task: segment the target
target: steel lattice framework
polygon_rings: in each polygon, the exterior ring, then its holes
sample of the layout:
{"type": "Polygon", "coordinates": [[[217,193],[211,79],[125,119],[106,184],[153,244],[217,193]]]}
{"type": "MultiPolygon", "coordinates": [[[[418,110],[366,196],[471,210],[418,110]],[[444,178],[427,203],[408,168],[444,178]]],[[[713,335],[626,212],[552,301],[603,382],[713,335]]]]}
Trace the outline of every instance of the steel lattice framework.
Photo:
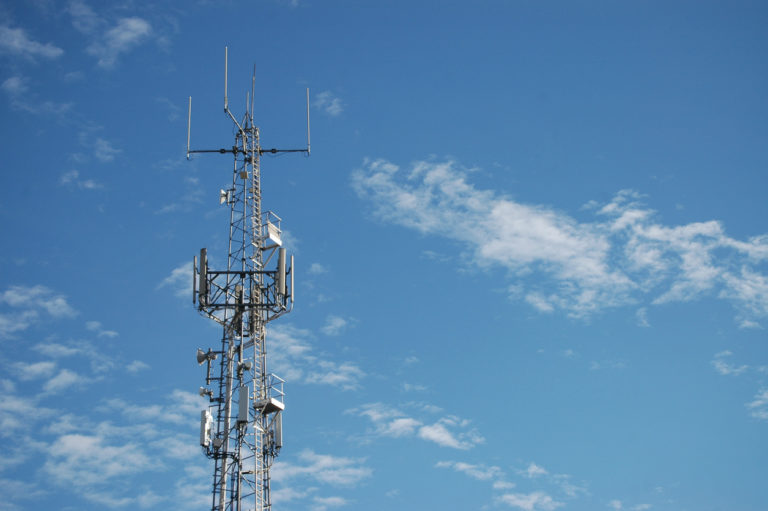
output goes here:
{"type": "MultiPolygon", "coordinates": [[[[193,262],[194,276],[193,303],[196,299],[200,313],[222,325],[220,349],[197,350],[198,364],[206,364],[206,386],[200,389],[201,395],[208,396],[210,404],[201,414],[200,443],[206,455],[214,461],[211,510],[218,511],[271,511],[270,484],[270,468],[282,445],[282,413],[284,409],[283,380],[267,371],[266,324],[291,310],[293,302],[293,256],[288,259],[281,238],[281,220],[273,211],[262,211],[261,158],[264,153],[293,152],[309,153],[308,89],[307,94],[307,149],[263,149],[260,144],[260,134],[253,117],[255,73],[245,114],[238,120],[229,109],[226,91],[226,53],[225,49],[225,112],[235,126],[235,141],[231,148],[207,150],[189,150],[189,128],[187,157],[194,153],[219,153],[233,155],[232,181],[228,188],[220,190],[220,203],[229,206],[229,238],[226,270],[209,268],[207,250],[203,248],[193,262]]],[[[188,115],[191,123],[191,97],[188,115]]]]}

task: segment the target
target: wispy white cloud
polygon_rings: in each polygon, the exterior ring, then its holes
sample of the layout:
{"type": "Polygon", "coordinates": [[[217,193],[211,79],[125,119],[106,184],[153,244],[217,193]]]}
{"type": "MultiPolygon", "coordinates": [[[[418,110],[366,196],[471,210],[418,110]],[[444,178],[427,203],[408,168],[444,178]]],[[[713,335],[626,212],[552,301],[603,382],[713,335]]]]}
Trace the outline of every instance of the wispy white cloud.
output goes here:
{"type": "Polygon", "coordinates": [[[632,511],[645,511],[653,507],[649,504],[639,504],[626,506],[624,502],[618,499],[613,499],[607,503],[607,507],[611,509],[617,510],[628,509],[632,511]]]}
{"type": "Polygon", "coordinates": [[[317,359],[315,368],[305,372],[304,382],[310,384],[322,384],[340,387],[344,390],[352,390],[358,388],[360,380],[365,377],[365,373],[356,364],[349,362],[339,362],[328,360],[317,359]]]}
{"type": "Polygon", "coordinates": [[[134,360],[126,366],[126,371],[130,373],[136,373],[150,368],[150,366],[144,362],[139,360],[134,360]]]}
{"type": "MultiPolygon", "coordinates": [[[[470,427],[470,421],[453,415],[447,415],[436,419],[416,418],[405,413],[404,408],[414,406],[404,405],[396,407],[380,403],[370,403],[346,411],[345,413],[367,418],[374,427],[367,432],[368,438],[379,437],[414,437],[434,443],[440,446],[462,450],[466,450],[485,441],[476,429],[470,427]]],[[[421,406],[421,411],[426,411],[426,407],[421,406]]]]}
{"type": "MultiPolygon", "coordinates": [[[[164,214],[176,212],[187,212],[191,210],[194,205],[202,203],[204,194],[197,177],[192,176],[185,176],[183,180],[184,189],[180,196],[171,202],[165,204],[154,212],[157,214],[164,214]]],[[[286,243],[286,231],[283,231],[283,241],[285,247],[286,243]]]]}
{"type": "Polygon", "coordinates": [[[41,449],[42,470],[52,484],[72,490],[94,503],[109,507],[131,506],[141,508],[155,505],[169,499],[180,501],[173,508],[194,508],[193,504],[202,500],[199,495],[208,495],[208,476],[189,462],[200,456],[193,427],[199,414],[201,399],[197,395],[177,390],[170,394],[163,405],[137,405],[124,400],[111,400],[96,409],[109,412],[113,420],[98,422],[89,417],[58,413],[45,431],[54,437],[41,449]],[[133,486],[133,478],[152,472],[163,472],[174,469],[178,478],[177,495],[167,488],[160,492],[148,487],[133,486]],[[121,411],[124,418],[121,422],[115,420],[114,410],[121,411]],[[179,461],[185,461],[185,470],[178,471],[179,461]]]}
{"type": "Polygon", "coordinates": [[[469,421],[461,420],[454,416],[440,418],[436,423],[421,426],[418,431],[418,436],[425,440],[431,441],[441,446],[465,450],[470,448],[477,444],[485,442],[483,438],[475,430],[466,431],[456,431],[456,428],[464,428],[469,421]]]}
{"type": "Polygon", "coordinates": [[[49,379],[43,386],[44,392],[48,394],[56,394],[65,391],[71,391],[77,389],[83,385],[91,382],[93,380],[69,369],[63,368],[57,374],[49,379]]]}
{"type": "Polygon", "coordinates": [[[67,317],[71,318],[77,315],[77,311],[68,303],[64,295],[57,293],[42,285],[26,286],[15,285],[8,287],[5,291],[0,294],[0,303],[4,303],[17,308],[32,307],[45,311],[52,316],[56,318],[63,318],[67,317]]]}
{"type": "Polygon", "coordinates": [[[549,495],[540,491],[536,491],[531,493],[508,493],[497,497],[496,502],[527,511],[552,511],[565,504],[555,500],[549,495]]]}
{"type": "Polygon", "coordinates": [[[752,270],[745,265],[737,273],[726,272],[723,277],[726,283],[726,287],[720,291],[719,297],[736,301],[741,304],[741,312],[737,318],[740,328],[762,328],[755,318],[763,318],[768,312],[768,277],[752,270]]]}
{"type": "Polygon", "coordinates": [[[341,100],[331,92],[326,90],[317,94],[312,105],[331,116],[339,116],[343,111],[343,104],[341,100]]]}
{"type": "Polygon", "coordinates": [[[10,313],[0,313],[0,338],[12,337],[17,332],[23,331],[27,329],[38,320],[39,314],[33,310],[25,310],[21,311],[14,311],[10,313]]]}
{"type": "Polygon", "coordinates": [[[594,371],[604,369],[615,369],[613,370],[623,369],[627,366],[623,361],[609,360],[605,360],[603,361],[590,361],[589,369],[594,371]]]}
{"type": "Polygon", "coordinates": [[[0,437],[7,438],[18,438],[23,436],[24,432],[29,430],[30,425],[37,421],[47,419],[56,413],[53,409],[40,405],[36,397],[31,397],[22,395],[5,385],[3,398],[0,402],[0,437]]]}
{"type": "Polygon", "coordinates": [[[24,93],[29,89],[26,77],[20,76],[12,76],[3,81],[1,87],[8,95],[13,96],[17,96],[24,93]]]}
{"type": "Polygon", "coordinates": [[[315,511],[325,511],[330,508],[335,508],[344,506],[350,504],[349,500],[339,496],[323,497],[316,496],[312,500],[313,504],[312,509],[315,511]]]}
{"type": "Polygon", "coordinates": [[[326,267],[320,263],[314,262],[309,267],[307,271],[308,274],[313,275],[318,275],[326,273],[328,271],[326,267]]]}
{"type": "Polygon", "coordinates": [[[753,400],[746,405],[753,417],[763,420],[768,420],[768,389],[763,389],[758,392],[753,400]]]}
{"type": "Polygon", "coordinates": [[[310,449],[306,449],[298,454],[298,462],[284,461],[275,465],[272,472],[273,478],[280,483],[300,477],[316,481],[314,482],[338,486],[353,486],[372,475],[372,469],[366,466],[364,458],[353,458],[319,454],[310,449]]]}
{"type": "Polygon", "coordinates": [[[496,488],[500,485],[498,483],[507,488],[514,487],[514,484],[504,481],[505,475],[501,468],[493,465],[475,464],[453,461],[441,461],[435,464],[435,468],[447,468],[464,474],[474,479],[484,481],[492,481],[496,488]]]}
{"type": "Polygon", "coordinates": [[[182,108],[176,103],[172,101],[166,97],[156,97],[155,102],[159,104],[168,111],[167,118],[169,122],[173,122],[180,118],[182,112],[182,108]]]}
{"type": "Polygon", "coordinates": [[[41,43],[30,39],[25,30],[21,28],[12,28],[5,24],[0,27],[0,53],[4,53],[8,54],[32,59],[36,57],[40,57],[48,59],[54,59],[60,57],[64,52],[62,49],[50,43],[41,43]]]}
{"type": "Polygon", "coordinates": [[[736,376],[741,374],[746,371],[750,366],[746,365],[738,366],[728,363],[727,359],[733,355],[732,351],[726,350],[716,354],[711,362],[717,372],[722,375],[732,375],[736,376]]]}
{"type": "Polygon", "coordinates": [[[49,341],[42,342],[31,346],[33,350],[47,357],[55,359],[63,359],[76,356],[80,359],[88,360],[92,371],[100,377],[114,368],[116,364],[115,358],[103,352],[95,345],[89,341],[83,340],[77,340],[75,341],[69,341],[65,344],[49,341]]]}
{"type": "Polygon", "coordinates": [[[402,382],[401,387],[404,392],[422,392],[427,390],[427,387],[425,385],[408,383],[409,382],[402,382]]]}
{"type": "MultiPolygon", "coordinates": [[[[0,462],[0,470],[9,475],[9,470],[34,460],[36,471],[45,481],[44,491],[71,491],[99,508],[120,507],[142,508],[173,500],[173,509],[193,509],[192,504],[209,501],[209,474],[193,473],[193,461],[200,459],[196,427],[200,409],[208,405],[195,393],[176,390],[157,402],[149,395],[150,402],[136,403],[120,397],[102,402],[89,384],[104,379],[106,373],[116,365],[115,360],[101,352],[100,346],[84,340],[56,341],[54,336],[49,338],[23,350],[24,355],[42,355],[44,359],[7,361],[5,377],[0,379],[3,398],[0,402],[0,437],[7,441],[0,462]],[[146,477],[147,473],[172,471],[181,488],[153,487],[146,477]],[[63,393],[65,402],[73,398],[94,404],[81,409],[50,408],[59,405],[63,393]],[[99,420],[99,414],[108,415],[108,420],[99,420]]],[[[42,319],[75,314],[74,310],[64,297],[42,286],[13,286],[0,293],[0,305],[11,310],[33,309],[42,319]]],[[[0,481],[0,489],[6,488],[4,509],[26,509],[24,499],[39,495],[37,487],[28,487],[27,497],[14,494],[21,487],[10,479],[0,481]]],[[[105,331],[98,321],[88,321],[85,329],[97,333],[105,331]]]]}
{"type": "MultiPolygon", "coordinates": [[[[288,486],[284,487],[277,487],[271,490],[271,499],[273,504],[283,505],[288,502],[294,501],[306,498],[316,491],[317,487],[304,487],[300,489],[293,486],[288,486]]],[[[274,476],[273,480],[278,481],[274,476]]],[[[279,476],[279,469],[277,469],[279,476]]]]}
{"type": "Polygon", "coordinates": [[[565,496],[571,498],[575,498],[581,495],[588,495],[589,493],[585,483],[577,484],[572,481],[572,477],[567,474],[552,474],[548,476],[552,484],[556,485],[565,496]]]}
{"type": "Polygon", "coordinates": [[[326,335],[333,336],[338,335],[343,332],[350,323],[350,321],[340,316],[334,315],[329,315],[326,319],[326,323],[320,330],[326,335]]]}
{"type": "Polygon", "coordinates": [[[98,160],[102,162],[108,162],[113,161],[115,157],[122,152],[122,150],[114,147],[114,145],[109,141],[98,136],[93,144],[93,154],[96,158],[98,160]]]}
{"type": "Polygon", "coordinates": [[[73,26],[81,33],[89,35],[94,33],[105,21],[93,11],[93,9],[82,0],[71,0],[67,9],[72,19],[73,26]]]}
{"type": "Polygon", "coordinates": [[[73,356],[83,352],[82,347],[61,344],[53,342],[45,342],[34,345],[32,349],[46,356],[57,358],[61,358],[73,356]]]}
{"type": "Polygon", "coordinates": [[[8,97],[12,108],[16,110],[36,115],[48,115],[59,116],[69,112],[72,107],[72,103],[59,103],[49,100],[38,100],[34,93],[30,92],[29,80],[25,76],[15,75],[6,79],[0,84],[0,88],[8,97]]]}
{"type": "Polygon", "coordinates": [[[315,351],[312,345],[310,332],[306,330],[295,328],[289,325],[278,325],[268,331],[268,342],[270,346],[271,366],[276,373],[289,380],[309,384],[319,384],[335,386],[345,390],[353,390],[359,388],[360,382],[367,374],[353,362],[332,360],[329,356],[315,351]]]}
{"type": "Polygon", "coordinates": [[[651,327],[647,316],[647,307],[642,307],[636,311],[637,325],[643,327],[651,327]]]}
{"type": "Polygon", "coordinates": [[[369,202],[380,219],[424,233],[448,238],[461,243],[478,266],[499,265],[509,270],[513,298],[520,297],[543,313],[563,311],[574,317],[586,317],[600,310],[644,301],[656,305],[677,301],[689,301],[704,296],[716,296],[731,301],[745,326],[768,316],[768,279],[755,268],[768,259],[768,234],[741,241],[728,237],[718,221],[700,222],[677,226],[664,226],[657,221],[655,212],[643,206],[637,193],[627,190],[621,191],[606,205],[593,204],[594,222],[580,222],[564,213],[545,206],[523,204],[495,191],[478,189],[468,181],[468,171],[453,162],[416,162],[408,172],[385,160],[369,161],[352,175],[352,183],[359,196],[369,202]]]}
{"type": "Polygon", "coordinates": [[[110,399],[105,402],[107,408],[118,412],[136,421],[165,422],[176,424],[184,424],[208,405],[198,394],[176,390],[168,398],[165,404],[156,403],[145,405],[136,405],[119,398],[110,399]]]}
{"type": "Polygon", "coordinates": [[[130,442],[124,443],[113,442],[104,436],[94,432],[94,434],[69,434],[60,436],[50,445],[50,456],[43,466],[43,470],[57,483],[75,488],[89,488],[119,477],[159,469],[152,459],[138,444],[130,442]]]}
{"type": "Polygon", "coordinates": [[[103,185],[91,179],[87,179],[81,180],[80,177],[79,171],[75,170],[71,170],[66,172],[65,172],[60,176],[59,183],[64,186],[75,186],[78,188],[88,190],[93,190],[102,189],[103,185]]]}
{"type": "Polygon", "coordinates": [[[529,478],[533,478],[548,474],[548,471],[542,467],[532,462],[528,466],[523,472],[525,476],[529,478]]]}
{"type": "Polygon", "coordinates": [[[152,33],[152,28],[149,22],[139,17],[129,17],[119,19],[115,26],[106,31],[100,39],[93,43],[87,48],[87,52],[93,56],[97,57],[99,66],[106,68],[110,68],[114,66],[118,58],[121,54],[126,53],[141,44],[149,38],[152,33]]]}
{"type": "Polygon", "coordinates": [[[25,381],[46,379],[52,375],[56,367],[56,362],[52,361],[43,361],[34,363],[24,362],[15,362],[12,365],[18,375],[19,380],[25,381]]]}
{"type": "Polygon", "coordinates": [[[547,487],[548,491],[539,490],[527,493],[508,492],[516,486],[515,482],[508,480],[505,474],[499,466],[449,461],[441,461],[436,464],[436,468],[450,468],[477,480],[490,482],[494,491],[507,492],[495,498],[497,504],[504,504],[522,509],[541,510],[554,509],[565,504],[556,500],[550,493],[560,496],[557,498],[574,499],[582,495],[588,495],[586,488],[574,483],[571,476],[567,474],[553,474],[538,464],[530,462],[526,468],[515,470],[515,474],[526,479],[525,485],[530,486],[534,480],[540,485],[547,487]]]}
{"type": "Polygon", "coordinates": [[[101,322],[97,321],[87,321],[86,324],[86,329],[93,332],[96,332],[99,337],[107,337],[111,338],[116,337],[119,335],[117,331],[109,330],[103,328],[101,322]]]}
{"type": "Polygon", "coordinates": [[[173,291],[175,296],[182,298],[191,298],[193,290],[192,280],[193,276],[192,261],[187,261],[174,268],[169,275],[164,278],[157,286],[157,290],[167,287],[173,291]]]}
{"type": "Polygon", "coordinates": [[[46,490],[29,481],[24,481],[7,478],[0,478],[0,492],[4,497],[4,502],[0,504],[0,509],[4,511],[15,511],[23,509],[11,503],[14,502],[36,499],[46,494],[46,490]]]}
{"type": "Polygon", "coordinates": [[[57,293],[42,285],[28,286],[14,285],[9,287],[0,294],[0,306],[5,306],[6,311],[0,312],[0,338],[13,336],[17,332],[24,331],[34,324],[40,321],[42,314],[58,319],[75,317],[78,313],[68,302],[64,295],[57,293]]]}

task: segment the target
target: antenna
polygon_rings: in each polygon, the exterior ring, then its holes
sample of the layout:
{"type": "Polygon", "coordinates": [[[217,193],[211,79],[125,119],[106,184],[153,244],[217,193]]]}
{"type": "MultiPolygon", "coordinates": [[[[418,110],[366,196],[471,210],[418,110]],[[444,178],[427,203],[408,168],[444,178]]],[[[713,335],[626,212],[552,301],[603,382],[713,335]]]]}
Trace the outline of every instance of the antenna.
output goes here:
{"type": "Polygon", "coordinates": [[[270,468],[283,445],[282,414],[284,407],[283,379],[267,372],[266,324],[293,310],[294,268],[292,254],[289,267],[286,247],[282,247],[281,220],[273,211],[262,211],[261,169],[260,160],[263,153],[298,152],[309,154],[309,92],[307,88],[307,149],[262,149],[259,131],[254,122],[256,69],[254,65],[250,92],[246,92],[245,113],[240,123],[229,109],[227,85],[228,50],[225,46],[224,111],[236,127],[234,144],[230,148],[214,149],[190,149],[191,99],[189,103],[187,145],[187,157],[194,153],[230,153],[235,158],[231,181],[219,190],[219,203],[230,210],[228,230],[229,234],[226,269],[209,268],[208,251],[204,247],[193,261],[193,299],[199,312],[223,327],[220,350],[197,351],[197,364],[206,363],[206,387],[200,387],[200,395],[209,397],[209,406],[201,415],[200,445],[205,455],[213,462],[211,511],[271,511],[270,468]]]}
{"type": "Polygon", "coordinates": [[[191,123],[191,112],[192,98],[193,97],[189,96],[188,111],[188,118],[187,141],[187,152],[186,157],[188,161],[190,158],[190,145],[191,123]]]}
{"type": "Polygon", "coordinates": [[[306,152],[308,157],[310,154],[310,120],[309,97],[309,89],[307,86],[306,91],[306,106],[307,128],[307,148],[306,152]]]}
{"type": "Polygon", "coordinates": [[[254,117],[254,111],[253,109],[255,93],[255,82],[256,66],[254,63],[253,70],[252,80],[251,97],[251,108],[250,112],[251,118],[252,120],[254,117]]]}

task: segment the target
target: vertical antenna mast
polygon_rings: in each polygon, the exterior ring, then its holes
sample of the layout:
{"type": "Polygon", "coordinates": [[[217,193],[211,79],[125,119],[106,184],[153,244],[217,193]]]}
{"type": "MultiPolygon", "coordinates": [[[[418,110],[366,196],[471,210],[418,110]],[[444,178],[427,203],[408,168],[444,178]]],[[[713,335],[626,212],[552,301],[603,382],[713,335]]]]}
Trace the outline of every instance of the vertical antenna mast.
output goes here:
{"type": "Polygon", "coordinates": [[[222,325],[222,335],[219,349],[197,350],[197,362],[206,365],[205,387],[200,387],[200,395],[209,397],[209,407],[201,412],[200,444],[206,456],[214,462],[211,511],[271,511],[270,469],[282,446],[282,412],[284,408],[283,380],[267,371],[266,324],[292,310],[294,282],[293,255],[288,258],[281,240],[281,219],[273,211],[262,211],[261,171],[260,160],[263,153],[302,152],[309,154],[309,111],[306,149],[263,149],[260,144],[260,133],[253,120],[255,97],[255,68],[243,118],[240,123],[229,110],[227,90],[228,49],[225,48],[224,110],[236,127],[234,144],[230,148],[190,150],[191,96],[189,101],[187,158],[194,153],[231,153],[234,159],[231,181],[227,188],[220,191],[220,202],[229,208],[229,239],[226,270],[209,269],[207,249],[203,249],[193,260],[193,299],[200,313],[222,325]]]}
{"type": "MultiPolygon", "coordinates": [[[[306,106],[307,128],[307,149],[306,151],[308,156],[310,153],[310,124],[309,101],[309,88],[306,88],[306,106]]],[[[190,112],[191,110],[191,98],[190,100],[190,112]]]]}
{"type": "Polygon", "coordinates": [[[227,84],[228,76],[228,47],[225,46],[225,65],[224,88],[224,108],[225,112],[228,112],[227,84]]]}
{"type": "Polygon", "coordinates": [[[192,99],[190,95],[189,99],[188,108],[188,119],[187,142],[187,152],[186,156],[189,161],[190,158],[190,146],[191,124],[191,111],[192,99]]]}

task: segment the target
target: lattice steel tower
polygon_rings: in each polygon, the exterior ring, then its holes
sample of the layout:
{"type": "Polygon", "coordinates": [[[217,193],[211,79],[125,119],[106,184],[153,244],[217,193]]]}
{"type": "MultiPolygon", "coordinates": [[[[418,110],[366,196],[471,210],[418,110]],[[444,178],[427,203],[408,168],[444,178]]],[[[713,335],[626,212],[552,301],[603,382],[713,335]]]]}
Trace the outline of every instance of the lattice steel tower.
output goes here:
{"type": "Polygon", "coordinates": [[[229,109],[227,94],[227,52],[225,48],[224,111],[234,124],[235,140],[231,149],[190,150],[191,96],[189,100],[187,158],[194,153],[232,153],[234,160],[231,184],[220,192],[220,204],[229,206],[229,242],[225,271],[209,268],[207,250],[203,248],[193,262],[193,299],[200,313],[222,325],[222,336],[219,349],[197,350],[197,362],[206,365],[206,385],[200,388],[200,394],[209,398],[209,407],[201,413],[200,443],[207,457],[214,461],[211,510],[216,511],[271,511],[270,484],[270,468],[282,445],[282,413],[284,409],[283,380],[267,371],[266,324],[292,309],[294,281],[293,257],[288,258],[281,242],[281,220],[274,212],[262,210],[262,200],[260,160],[263,153],[301,152],[309,155],[309,93],[307,89],[307,147],[303,149],[263,149],[260,143],[260,132],[254,121],[255,70],[243,117],[239,121],[229,109]]]}

